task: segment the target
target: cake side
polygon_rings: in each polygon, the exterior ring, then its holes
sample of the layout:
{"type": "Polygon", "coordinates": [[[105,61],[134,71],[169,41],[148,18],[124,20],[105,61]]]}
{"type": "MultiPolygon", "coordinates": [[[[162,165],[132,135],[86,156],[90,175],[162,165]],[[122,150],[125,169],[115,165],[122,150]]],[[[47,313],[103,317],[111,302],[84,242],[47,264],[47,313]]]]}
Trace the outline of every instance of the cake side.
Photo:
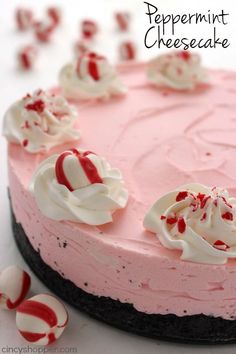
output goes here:
{"type": "Polygon", "coordinates": [[[158,339],[188,343],[205,344],[216,344],[235,343],[236,339],[235,321],[229,320],[225,320],[220,317],[216,317],[201,315],[192,315],[179,317],[173,314],[162,315],[158,314],[148,314],[138,311],[130,304],[126,303],[122,303],[118,300],[114,300],[108,297],[100,296],[102,297],[95,296],[84,291],[76,286],[69,280],[65,279],[56,271],[43,262],[39,252],[35,251],[31,245],[20,224],[17,223],[13,213],[12,214],[12,224],[14,236],[19,249],[22,255],[30,267],[41,280],[55,293],[73,306],[99,320],[117,327],[117,328],[140,335],[158,339]]]}

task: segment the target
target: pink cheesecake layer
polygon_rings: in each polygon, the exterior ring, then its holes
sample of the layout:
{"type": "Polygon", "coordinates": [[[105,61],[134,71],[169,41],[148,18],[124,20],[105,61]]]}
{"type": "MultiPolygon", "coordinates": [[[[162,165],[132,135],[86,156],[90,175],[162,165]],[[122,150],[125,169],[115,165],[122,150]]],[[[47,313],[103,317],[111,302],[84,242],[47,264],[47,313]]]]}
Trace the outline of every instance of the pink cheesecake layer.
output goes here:
{"type": "MultiPolygon", "coordinates": [[[[129,87],[129,93],[125,98],[97,103],[78,103],[79,114],[77,126],[81,132],[81,140],[76,146],[93,151],[107,158],[110,163],[122,171],[130,196],[127,208],[114,214],[114,222],[101,227],[93,227],[71,222],[56,222],[45,217],[39,212],[33,197],[27,190],[33,171],[46,155],[30,155],[17,145],[9,145],[9,178],[13,208],[17,221],[21,223],[33,247],[38,250],[45,263],[84,290],[98,296],[106,296],[133,304],[136,309],[146,313],[186,315],[201,314],[219,316],[228,319],[236,319],[236,260],[231,260],[225,265],[207,265],[181,261],[179,251],[165,249],[159,242],[156,236],[144,230],[142,224],[144,216],[151,205],[158,197],[182,184],[193,182],[197,182],[211,186],[223,186],[236,196],[236,72],[214,71],[209,72],[211,86],[207,89],[189,93],[163,92],[151,87],[147,82],[143,64],[121,69],[123,79],[129,87]]],[[[54,149],[54,152],[62,151],[66,146],[54,149]]]]}

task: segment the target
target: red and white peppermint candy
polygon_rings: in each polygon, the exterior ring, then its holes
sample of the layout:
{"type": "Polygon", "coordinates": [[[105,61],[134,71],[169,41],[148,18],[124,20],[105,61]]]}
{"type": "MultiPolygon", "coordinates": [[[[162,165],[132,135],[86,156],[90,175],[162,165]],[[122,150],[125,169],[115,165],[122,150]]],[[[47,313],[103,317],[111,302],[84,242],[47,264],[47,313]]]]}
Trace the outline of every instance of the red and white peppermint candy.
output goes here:
{"type": "Polygon", "coordinates": [[[117,12],[115,15],[115,17],[119,30],[123,32],[128,30],[130,25],[130,14],[126,12],[117,12]]]}
{"type": "Polygon", "coordinates": [[[54,342],[60,337],[64,330],[68,322],[68,314],[63,304],[56,298],[48,294],[41,294],[33,297],[25,301],[17,308],[16,317],[16,324],[19,331],[22,336],[29,342],[40,345],[46,345],[50,344],[54,342]]]}
{"type": "Polygon", "coordinates": [[[18,8],[16,11],[15,15],[16,17],[16,21],[17,27],[18,29],[23,31],[28,29],[32,26],[33,22],[33,13],[30,9],[24,8],[18,8]]]}
{"type": "Polygon", "coordinates": [[[77,63],[76,70],[77,74],[80,79],[84,79],[89,76],[89,78],[90,76],[93,80],[98,81],[103,77],[106,72],[108,64],[108,63],[105,57],[97,54],[93,52],[88,52],[78,58],[77,63]]]}
{"type": "Polygon", "coordinates": [[[52,21],[54,25],[54,26],[58,26],[61,22],[61,9],[58,7],[52,6],[47,9],[47,13],[49,17],[52,21]]]}
{"type": "Polygon", "coordinates": [[[94,163],[93,158],[97,156],[90,151],[80,152],[76,149],[72,149],[62,153],[58,158],[56,162],[55,168],[55,172],[58,183],[63,185],[67,187],[71,191],[96,183],[104,183],[99,173],[97,168],[94,163]]]}
{"type": "Polygon", "coordinates": [[[35,35],[37,39],[41,42],[49,42],[51,38],[51,36],[55,28],[54,24],[53,24],[46,22],[38,22],[34,24],[35,35]]]}
{"type": "Polygon", "coordinates": [[[98,30],[98,26],[96,22],[92,20],[83,20],[81,26],[82,36],[87,39],[93,39],[96,34],[97,34],[98,30]]]}
{"type": "Polygon", "coordinates": [[[32,69],[36,60],[37,56],[37,50],[34,46],[30,45],[23,47],[18,53],[18,57],[17,55],[19,65],[22,69],[27,70],[28,70],[32,69]]]}
{"type": "Polygon", "coordinates": [[[134,60],[136,57],[136,47],[134,43],[130,41],[125,42],[121,43],[120,48],[120,56],[121,60],[134,60]]]}
{"type": "Polygon", "coordinates": [[[3,270],[0,274],[0,308],[11,310],[17,308],[20,304],[25,298],[29,290],[31,282],[30,276],[23,270],[18,267],[13,265],[3,270]]]}

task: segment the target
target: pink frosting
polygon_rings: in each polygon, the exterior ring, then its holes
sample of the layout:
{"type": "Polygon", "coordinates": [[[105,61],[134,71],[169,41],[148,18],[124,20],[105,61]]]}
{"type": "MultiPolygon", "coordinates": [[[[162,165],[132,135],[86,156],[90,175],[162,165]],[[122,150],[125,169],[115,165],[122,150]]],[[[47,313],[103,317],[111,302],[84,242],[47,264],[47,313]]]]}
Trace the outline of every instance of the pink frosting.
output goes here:
{"type": "MultiPolygon", "coordinates": [[[[166,249],[162,246],[154,235],[144,230],[142,224],[145,213],[158,197],[182,184],[196,182],[211,186],[221,186],[228,189],[232,195],[236,196],[236,131],[236,73],[223,71],[209,71],[211,86],[191,93],[180,93],[172,91],[161,91],[150,86],[147,81],[143,64],[120,67],[122,79],[129,87],[129,93],[126,98],[97,103],[93,102],[78,104],[80,113],[78,124],[81,132],[81,140],[77,146],[97,153],[105,157],[113,165],[121,170],[130,195],[130,199],[127,208],[114,214],[114,222],[101,227],[94,227],[68,222],[56,222],[45,217],[39,212],[34,199],[27,189],[34,169],[48,154],[29,154],[16,145],[9,145],[9,170],[10,188],[14,211],[17,219],[22,225],[31,243],[48,265],[89,293],[106,296],[133,304],[135,308],[146,313],[175,314],[179,316],[199,314],[218,316],[228,319],[236,318],[236,260],[231,260],[225,265],[209,265],[197,264],[180,260],[180,252],[166,249]]],[[[56,153],[65,149],[65,145],[52,151],[56,153]]]]}

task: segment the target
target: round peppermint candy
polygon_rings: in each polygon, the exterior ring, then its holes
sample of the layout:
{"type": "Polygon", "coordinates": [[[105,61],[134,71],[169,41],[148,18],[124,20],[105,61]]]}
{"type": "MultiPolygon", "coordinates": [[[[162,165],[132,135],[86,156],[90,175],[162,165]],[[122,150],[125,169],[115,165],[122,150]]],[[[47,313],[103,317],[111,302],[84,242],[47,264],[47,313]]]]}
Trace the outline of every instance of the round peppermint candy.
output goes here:
{"type": "Polygon", "coordinates": [[[0,274],[0,308],[11,310],[17,308],[20,304],[25,298],[29,290],[31,282],[30,276],[24,270],[14,265],[3,270],[0,274]]]}
{"type": "Polygon", "coordinates": [[[83,20],[81,24],[81,29],[83,38],[89,39],[93,39],[97,33],[98,31],[98,26],[96,22],[92,20],[83,20]]]}
{"type": "Polygon", "coordinates": [[[29,29],[32,26],[33,22],[33,14],[31,10],[27,8],[18,8],[16,11],[15,16],[16,20],[17,28],[22,31],[29,29]]]}
{"type": "Polygon", "coordinates": [[[115,15],[115,19],[117,23],[117,25],[120,31],[127,31],[129,29],[130,23],[130,14],[126,12],[117,12],[115,15]]]}
{"type": "Polygon", "coordinates": [[[25,301],[17,308],[16,319],[16,324],[18,329],[20,333],[28,342],[33,343],[39,345],[46,345],[50,344],[54,342],[60,337],[64,330],[68,322],[68,314],[64,306],[58,299],[51,295],[47,294],[41,294],[33,297],[25,301]]]}
{"type": "Polygon", "coordinates": [[[134,43],[130,41],[126,41],[122,43],[121,44],[119,49],[120,51],[120,59],[123,60],[127,61],[130,60],[134,60],[136,57],[136,47],[134,43]]]}
{"type": "Polygon", "coordinates": [[[19,67],[24,70],[29,70],[33,68],[37,57],[37,49],[32,45],[28,45],[24,47],[18,52],[18,58],[17,56],[19,67]]]}
{"type": "Polygon", "coordinates": [[[96,183],[103,183],[103,182],[96,165],[95,166],[94,160],[95,154],[89,151],[81,152],[76,149],[72,149],[62,153],[58,158],[56,162],[55,168],[55,172],[58,183],[64,185],[71,191],[96,183]]]}

